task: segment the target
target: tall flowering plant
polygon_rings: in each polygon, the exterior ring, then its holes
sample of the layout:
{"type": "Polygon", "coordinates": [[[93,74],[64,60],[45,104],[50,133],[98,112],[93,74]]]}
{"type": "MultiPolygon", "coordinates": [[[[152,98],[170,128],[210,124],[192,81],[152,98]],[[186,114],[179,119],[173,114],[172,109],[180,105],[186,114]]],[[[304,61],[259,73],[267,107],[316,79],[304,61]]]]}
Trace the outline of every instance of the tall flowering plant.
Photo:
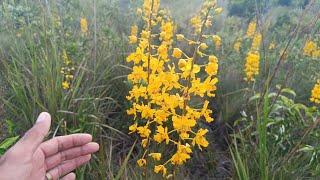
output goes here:
{"type": "Polygon", "coordinates": [[[318,46],[316,42],[312,41],[308,41],[305,45],[303,52],[303,55],[308,56],[313,58],[311,59],[318,59],[320,56],[320,48],[318,48],[318,46]]]}
{"type": "MultiPolygon", "coordinates": [[[[318,59],[320,56],[320,49],[317,44],[317,42],[313,41],[307,41],[304,47],[303,51],[303,55],[308,57],[312,57],[312,59],[318,59]]],[[[311,91],[311,96],[310,101],[318,105],[320,104],[320,80],[317,80],[317,81],[314,86],[314,87],[311,91]]]]}
{"type": "Polygon", "coordinates": [[[71,84],[74,77],[72,74],[72,72],[76,69],[70,64],[72,63],[68,57],[66,50],[63,50],[63,56],[62,54],[64,65],[65,66],[61,68],[61,74],[63,74],[63,80],[62,85],[63,89],[68,90],[66,89],[70,89],[71,84]]]}
{"type": "Polygon", "coordinates": [[[212,55],[208,55],[203,52],[209,47],[204,41],[212,40],[219,49],[221,42],[220,36],[214,35],[208,35],[204,34],[206,28],[212,25],[211,20],[223,10],[217,7],[216,0],[206,0],[198,14],[190,20],[191,26],[194,30],[194,34],[188,38],[184,35],[175,33],[176,25],[171,21],[168,10],[160,10],[160,0],[145,0],[142,9],[138,9],[137,12],[143,20],[144,24],[141,30],[135,24],[131,30],[131,35],[129,38],[131,44],[137,44],[136,50],[127,57],[126,61],[133,64],[133,71],[128,76],[128,80],[133,83],[133,87],[126,98],[132,102],[132,107],[127,110],[128,115],[133,115],[133,123],[129,128],[130,133],[137,133],[142,139],[141,145],[145,150],[143,156],[137,162],[140,167],[147,165],[149,160],[155,160],[157,165],[153,168],[156,173],[162,172],[163,176],[171,177],[172,174],[167,175],[168,164],[181,165],[191,158],[192,150],[196,147],[201,149],[208,146],[208,142],[204,136],[209,130],[199,127],[199,120],[204,119],[209,123],[214,120],[211,116],[212,110],[208,109],[209,101],[205,100],[201,107],[194,107],[190,102],[191,98],[200,97],[214,97],[216,88],[218,67],[218,60],[216,56],[212,55]],[[169,146],[174,145],[175,149],[171,155],[164,155],[160,152],[150,152],[150,146],[162,144],[169,146]],[[193,50],[191,54],[186,53],[180,49],[175,47],[174,40],[181,41],[187,41],[193,50]],[[202,71],[207,75],[201,78],[198,73],[202,71]]]}
{"type": "Polygon", "coordinates": [[[249,23],[247,31],[247,36],[248,40],[252,38],[253,38],[252,43],[250,50],[247,55],[246,60],[245,69],[244,69],[246,76],[244,79],[244,80],[249,82],[254,81],[255,81],[255,77],[253,77],[259,74],[260,57],[259,50],[262,38],[262,37],[261,33],[256,33],[256,18],[255,18],[249,23]]]}

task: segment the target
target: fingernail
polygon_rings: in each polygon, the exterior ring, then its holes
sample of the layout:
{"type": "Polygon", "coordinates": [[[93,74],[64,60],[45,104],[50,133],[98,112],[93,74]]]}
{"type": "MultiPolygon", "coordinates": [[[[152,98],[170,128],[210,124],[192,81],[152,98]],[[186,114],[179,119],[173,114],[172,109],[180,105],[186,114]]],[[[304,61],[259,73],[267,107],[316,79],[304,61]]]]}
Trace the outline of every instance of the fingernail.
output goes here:
{"type": "Polygon", "coordinates": [[[50,114],[46,112],[42,112],[37,119],[36,123],[38,123],[42,122],[51,118],[50,114]]]}
{"type": "Polygon", "coordinates": [[[89,145],[87,146],[89,146],[96,151],[100,150],[99,149],[99,144],[95,142],[91,142],[87,144],[89,145]]]}

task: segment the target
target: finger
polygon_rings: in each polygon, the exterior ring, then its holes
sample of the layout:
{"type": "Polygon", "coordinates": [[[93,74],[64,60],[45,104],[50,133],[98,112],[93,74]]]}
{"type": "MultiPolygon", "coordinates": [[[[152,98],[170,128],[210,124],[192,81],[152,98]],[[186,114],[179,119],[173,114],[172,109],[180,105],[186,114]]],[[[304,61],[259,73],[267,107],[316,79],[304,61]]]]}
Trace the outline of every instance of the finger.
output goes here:
{"type": "Polygon", "coordinates": [[[51,156],[46,159],[46,165],[47,169],[51,169],[57,166],[63,162],[69,160],[70,160],[83,156],[94,153],[99,150],[99,145],[96,143],[89,143],[82,146],[71,148],[64,151],[62,151],[51,156]]]}
{"type": "Polygon", "coordinates": [[[45,142],[40,145],[41,150],[42,150],[46,157],[48,157],[57,153],[61,151],[86,144],[92,141],[92,136],[88,134],[74,134],[72,135],[71,135],[56,137],[45,142]]]}
{"type": "Polygon", "coordinates": [[[75,180],[76,176],[74,173],[69,173],[69,174],[62,178],[61,180],[75,180]]]}
{"type": "Polygon", "coordinates": [[[46,112],[42,112],[37,119],[37,120],[34,126],[25,133],[25,134],[17,143],[14,148],[18,150],[22,148],[24,152],[35,152],[36,150],[43,141],[46,136],[47,135],[50,128],[51,122],[51,118],[50,114],[46,112]]]}
{"type": "Polygon", "coordinates": [[[67,161],[48,171],[52,176],[54,180],[58,179],[59,177],[63,176],[68,173],[72,171],[78,167],[84,164],[90,160],[91,156],[92,155],[85,155],[87,156],[82,156],[72,160],[67,161]]]}

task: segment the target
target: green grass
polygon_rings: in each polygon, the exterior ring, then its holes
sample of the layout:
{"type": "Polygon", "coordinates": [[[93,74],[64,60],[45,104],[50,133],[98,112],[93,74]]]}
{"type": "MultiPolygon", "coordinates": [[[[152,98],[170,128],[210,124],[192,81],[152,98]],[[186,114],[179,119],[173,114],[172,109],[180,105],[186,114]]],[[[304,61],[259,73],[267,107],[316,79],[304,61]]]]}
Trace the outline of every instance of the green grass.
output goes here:
{"type": "MultiPolygon", "coordinates": [[[[23,33],[9,26],[1,31],[0,37],[1,45],[0,61],[1,71],[1,83],[6,85],[5,91],[1,91],[0,101],[4,104],[5,118],[16,125],[15,134],[19,134],[25,131],[33,125],[38,114],[42,111],[48,111],[52,117],[52,123],[50,137],[73,133],[84,132],[92,134],[95,140],[100,143],[102,150],[99,156],[93,156],[93,162],[76,171],[79,179],[96,179],[101,176],[105,177],[104,165],[111,162],[104,161],[105,153],[104,149],[107,144],[105,141],[109,138],[117,139],[120,131],[110,126],[122,128],[117,119],[120,110],[119,99],[124,97],[126,92],[121,81],[125,80],[123,68],[119,65],[123,60],[125,48],[122,36],[115,36],[115,26],[110,28],[102,27],[97,31],[98,36],[97,41],[92,41],[94,34],[92,29],[89,34],[81,34],[75,18],[80,18],[78,13],[67,13],[67,9],[74,11],[78,3],[66,3],[64,14],[58,13],[58,8],[55,3],[51,3],[46,7],[31,1],[21,2],[22,7],[32,7],[39,10],[33,15],[25,15],[32,24],[22,23],[23,33]],[[63,76],[59,70],[63,67],[62,50],[65,49],[75,69],[73,82],[70,90],[64,90],[62,86],[63,76]],[[64,27],[58,26],[56,18],[62,19],[64,27]],[[98,52],[93,58],[93,48],[98,52]],[[65,35],[58,31],[62,27],[65,35]],[[77,32],[70,36],[71,32],[77,32]]],[[[14,26],[17,22],[10,13],[6,13],[5,18],[8,24],[14,26]]],[[[99,17],[100,22],[113,17],[107,14],[99,17]]],[[[97,20],[91,19],[87,16],[89,23],[97,20]]],[[[99,12],[107,6],[100,6],[99,12]]],[[[82,8],[91,4],[84,3],[82,8]]]]}

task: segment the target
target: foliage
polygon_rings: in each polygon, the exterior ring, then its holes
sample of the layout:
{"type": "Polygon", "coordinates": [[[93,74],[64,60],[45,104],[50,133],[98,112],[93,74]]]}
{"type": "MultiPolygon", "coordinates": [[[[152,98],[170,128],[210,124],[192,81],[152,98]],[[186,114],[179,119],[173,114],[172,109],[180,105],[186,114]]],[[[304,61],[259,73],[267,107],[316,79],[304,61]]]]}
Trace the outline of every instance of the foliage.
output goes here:
{"type": "Polygon", "coordinates": [[[232,0],[228,8],[229,14],[230,16],[234,16],[234,15],[243,17],[247,17],[254,13],[256,8],[255,3],[257,1],[253,0],[232,0]]]}
{"type": "MultiPolygon", "coordinates": [[[[238,177],[243,176],[243,169],[252,169],[252,166],[256,166],[254,162],[258,162],[259,157],[261,162],[261,158],[268,159],[267,167],[260,166],[260,171],[266,171],[271,176],[276,177],[281,179],[291,175],[294,175],[301,178],[310,177],[316,177],[310,167],[309,162],[301,161],[311,155],[308,153],[300,153],[304,150],[308,151],[308,145],[304,145],[305,142],[312,142],[317,133],[313,127],[319,123],[316,119],[318,113],[315,109],[306,107],[305,105],[295,102],[294,99],[296,95],[294,91],[286,88],[281,89],[279,86],[279,93],[271,92],[266,96],[264,106],[264,117],[256,116],[247,116],[245,112],[242,118],[235,122],[237,124],[241,124],[239,132],[234,135],[235,139],[239,139],[241,141],[245,141],[249,139],[256,139],[263,147],[259,147],[258,152],[253,146],[246,146],[243,142],[238,145],[238,141],[233,141],[237,144],[234,144],[235,148],[237,157],[234,161],[235,165],[239,168],[239,163],[247,162],[237,173],[238,177]],[[258,122],[258,129],[254,129],[255,125],[254,117],[262,120],[258,122]],[[293,167],[292,163],[298,163],[300,168],[298,171],[293,167]],[[253,152],[257,156],[243,156],[248,152],[253,152]],[[266,149],[270,149],[270,151],[263,151],[264,144],[266,149]],[[267,133],[263,134],[261,128],[267,133]],[[282,170],[286,168],[286,173],[282,170]],[[298,149],[302,147],[302,151],[298,149]],[[250,159],[253,163],[249,163],[250,159]]],[[[258,94],[249,99],[255,107],[261,95],[258,94]]],[[[257,172],[250,171],[251,177],[259,177],[257,172]]],[[[260,177],[268,178],[264,175],[260,177]]]]}
{"type": "Polygon", "coordinates": [[[20,136],[15,136],[17,137],[13,137],[5,139],[4,141],[0,143],[0,156],[1,156],[15,143],[19,137],[20,136]]]}
{"type": "MultiPolygon", "coordinates": [[[[7,122],[14,122],[14,131],[19,134],[32,126],[37,115],[42,111],[48,111],[52,116],[52,131],[48,137],[79,132],[87,132],[97,138],[106,134],[117,134],[121,131],[111,128],[105,128],[100,134],[98,130],[105,126],[106,120],[114,122],[115,113],[119,106],[114,98],[121,95],[116,83],[113,79],[121,75],[116,68],[120,62],[117,54],[123,50],[117,50],[114,44],[121,45],[111,34],[114,30],[110,28],[101,28],[98,33],[103,35],[107,29],[109,32],[107,40],[104,35],[93,41],[95,31],[87,25],[88,32],[84,31],[83,13],[79,18],[79,13],[62,13],[54,2],[44,5],[31,1],[27,1],[21,5],[3,4],[3,9],[13,13],[5,13],[2,20],[1,43],[1,80],[6,86],[4,93],[0,95],[0,100],[4,103],[7,122]],[[20,9],[27,9],[36,14],[20,13],[15,13],[20,9]],[[103,44],[98,48],[96,44],[103,44]],[[32,11],[28,7],[33,7],[32,11]]],[[[96,179],[102,171],[97,168],[100,160],[94,155],[92,163],[77,171],[78,179],[96,179]]],[[[71,11],[74,7],[79,8],[76,3],[63,2],[64,12],[71,11]]],[[[103,146],[105,139],[99,143],[103,146]]],[[[88,17],[92,21],[96,19],[88,17]]],[[[106,16],[101,18],[110,18],[106,16]]]]}
{"type": "Polygon", "coordinates": [[[291,5],[292,1],[293,0],[278,0],[278,4],[283,6],[287,6],[291,5]]]}

